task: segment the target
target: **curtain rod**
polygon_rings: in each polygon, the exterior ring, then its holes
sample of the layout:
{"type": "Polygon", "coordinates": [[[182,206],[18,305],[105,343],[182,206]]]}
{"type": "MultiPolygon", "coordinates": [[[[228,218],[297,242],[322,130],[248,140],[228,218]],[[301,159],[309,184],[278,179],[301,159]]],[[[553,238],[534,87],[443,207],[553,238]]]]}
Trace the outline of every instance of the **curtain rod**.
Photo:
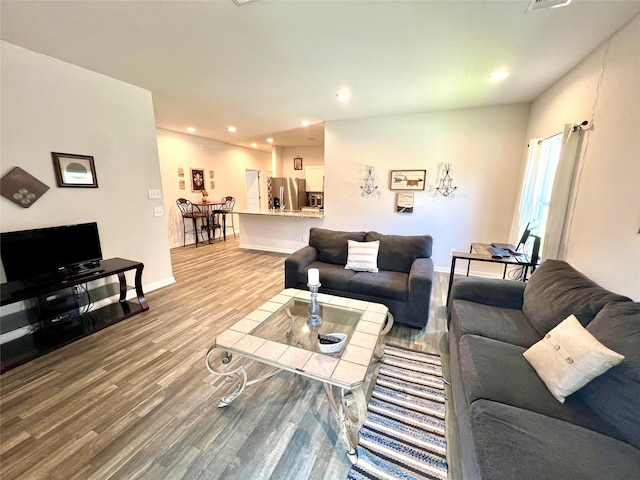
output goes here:
{"type": "MultiPolygon", "coordinates": [[[[574,124],[572,128],[572,132],[574,132],[578,130],[583,128],[583,127],[588,125],[590,123],[586,120],[579,124],[574,124]]],[[[554,137],[558,135],[562,134],[562,132],[560,132],[544,138],[537,141],[539,142],[536,143],[540,144],[544,141],[554,137]]]]}
{"type": "Polygon", "coordinates": [[[539,145],[544,141],[559,135],[562,135],[562,132],[561,132],[554,134],[539,140],[537,141],[538,145],[539,145]]]}

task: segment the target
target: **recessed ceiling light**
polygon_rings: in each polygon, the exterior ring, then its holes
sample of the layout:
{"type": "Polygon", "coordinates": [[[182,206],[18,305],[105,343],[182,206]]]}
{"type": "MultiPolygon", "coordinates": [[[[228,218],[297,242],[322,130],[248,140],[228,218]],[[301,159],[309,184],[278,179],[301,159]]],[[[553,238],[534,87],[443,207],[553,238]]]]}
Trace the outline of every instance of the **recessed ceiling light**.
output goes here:
{"type": "Polygon", "coordinates": [[[508,77],[508,73],[504,71],[497,71],[495,72],[494,72],[489,75],[489,79],[492,81],[501,81],[508,77]]]}
{"type": "Polygon", "coordinates": [[[189,133],[193,133],[197,130],[193,127],[188,127],[187,130],[189,133]]]}
{"type": "Polygon", "coordinates": [[[229,128],[228,126],[228,131],[232,133],[235,133],[236,131],[236,127],[232,126],[230,126],[229,128]]]}
{"type": "Polygon", "coordinates": [[[258,147],[257,146],[257,142],[256,144],[255,142],[250,145],[254,148],[258,147]]]}
{"type": "Polygon", "coordinates": [[[301,122],[301,126],[306,127],[311,123],[307,120],[302,120],[301,122]]]}
{"type": "Polygon", "coordinates": [[[349,99],[351,95],[349,92],[345,91],[341,91],[336,94],[336,96],[337,98],[342,101],[345,101],[349,99]]]}
{"type": "Polygon", "coordinates": [[[273,141],[273,138],[267,138],[266,142],[267,141],[269,143],[273,143],[274,139],[273,141]]]}

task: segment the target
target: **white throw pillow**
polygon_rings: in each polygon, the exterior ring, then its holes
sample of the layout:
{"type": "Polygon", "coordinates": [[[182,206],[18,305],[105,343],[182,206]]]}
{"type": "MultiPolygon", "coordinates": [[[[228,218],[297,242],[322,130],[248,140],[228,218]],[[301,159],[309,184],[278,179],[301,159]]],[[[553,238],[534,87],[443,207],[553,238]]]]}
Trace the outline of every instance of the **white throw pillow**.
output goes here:
{"type": "Polygon", "coordinates": [[[348,240],[348,254],[347,263],[344,269],[377,273],[379,271],[377,265],[377,259],[380,242],[379,240],[368,242],[359,242],[352,240],[348,240]]]}
{"type": "Polygon", "coordinates": [[[530,347],[523,354],[556,399],[563,404],[567,397],[607,370],[623,361],[624,357],[601,344],[594,336],[583,327],[574,315],[570,316],[546,334],[544,338],[530,347]]]}

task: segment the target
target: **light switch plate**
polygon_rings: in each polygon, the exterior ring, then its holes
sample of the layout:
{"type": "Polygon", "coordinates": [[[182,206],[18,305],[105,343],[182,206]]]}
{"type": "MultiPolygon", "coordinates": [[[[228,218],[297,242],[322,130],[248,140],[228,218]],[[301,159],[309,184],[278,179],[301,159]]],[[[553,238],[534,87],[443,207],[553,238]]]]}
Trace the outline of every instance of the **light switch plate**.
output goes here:
{"type": "Polygon", "coordinates": [[[148,192],[148,198],[151,199],[161,199],[161,190],[157,189],[149,189],[148,192]]]}
{"type": "Polygon", "coordinates": [[[154,216],[158,217],[163,216],[163,207],[154,207],[154,216]]]}

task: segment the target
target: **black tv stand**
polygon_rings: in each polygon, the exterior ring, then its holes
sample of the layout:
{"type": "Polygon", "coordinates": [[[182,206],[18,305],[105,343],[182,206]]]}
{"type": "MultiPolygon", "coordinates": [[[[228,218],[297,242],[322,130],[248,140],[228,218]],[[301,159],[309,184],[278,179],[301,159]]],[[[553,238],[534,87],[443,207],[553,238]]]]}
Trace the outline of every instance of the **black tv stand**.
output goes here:
{"type": "Polygon", "coordinates": [[[78,272],[72,276],[54,279],[39,283],[27,283],[20,281],[9,282],[1,285],[1,305],[4,306],[23,301],[34,303],[36,307],[0,316],[0,322],[4,334],[8,328],[4,324],[28,327],[30,332],[1,345],[0,352],[1,363],[0,374],[19,365],[118,322],[149,309],[142,287],[142,279],[143,263],[119,258],[114,258],[99,262],[95,267],[78,272]],[[92,288],[89,293],[93,302],[113,296],[118,294],[118,301],[87,312],[86,305],[71,298],[75,293],[75,286],[111,276],[118,276],[118,282],[92,288]],[[125,272],[136,270],[134,287],[127,286],[125,272]],[[136,296],[135,300],[127,301],[127,292],[135,288],[136,296]],[[45,305],[51,299],[52,305],[45,305]]]}

